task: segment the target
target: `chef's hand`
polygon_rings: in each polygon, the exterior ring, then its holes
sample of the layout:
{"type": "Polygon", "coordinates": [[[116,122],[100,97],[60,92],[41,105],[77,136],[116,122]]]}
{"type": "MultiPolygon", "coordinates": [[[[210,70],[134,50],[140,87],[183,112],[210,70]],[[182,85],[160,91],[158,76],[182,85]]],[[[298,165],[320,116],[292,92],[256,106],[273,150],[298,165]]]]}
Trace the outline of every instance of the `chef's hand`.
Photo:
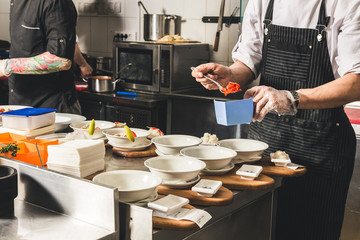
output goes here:
{"type": "Polygon", "coordinates": [[[81,73],[81,77],[87,77],[92,75],[93,70],[91,66],[86,62],[85,61],[83,65],[79,65],[79,66],[81,73]]]}
{"type": "Polygon", "coordinates": [[[216,81],[220,83],[220,85],[225,86],[227,85],[231,78],[232,73],[229,67],[223,65],[212,63],[206,63],[208,64],[203,64],[196,67],[192,72],[192,76],[195,77],[197,82],[201,83],[204,87],[205,88],[209,90],[218,90],[218,89],[217,85],[212,82],[204,77],[204,75],[206,75],[216,81]]]}
{"type": "Polygon", "coordinates": [[[0,77],[5,76],[10,76],[11,72],[8,71],[7,68],[8,59],[3,59],[5,60],[0,60],[0,77]]]}
{"type": "Polygon", "coordinates": [[[297,109],[295,105],[295,100],[290,91],[284,90],[278,90],[270,87],[264,86],[257,86],[247,90],[244,96],[244,100],[252,97],[255,105],[255,109],[253,117],[253,121],[262,121],[262,120],[268,112],[275,113],[279,115],[294,115],[297,113],[297,109]]]}

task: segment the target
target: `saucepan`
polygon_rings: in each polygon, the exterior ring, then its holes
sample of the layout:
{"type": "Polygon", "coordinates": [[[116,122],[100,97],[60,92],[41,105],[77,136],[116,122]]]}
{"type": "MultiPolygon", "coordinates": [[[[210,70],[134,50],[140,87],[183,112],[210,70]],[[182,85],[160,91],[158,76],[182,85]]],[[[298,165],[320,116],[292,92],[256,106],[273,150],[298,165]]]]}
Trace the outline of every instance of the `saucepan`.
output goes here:
{"type": "MultiPolygon", "coordinates": [[[[115,91],[117,82],[120,81],[120,78],[114,79],[113,77],[109,76],[88,76],[90,77],[83,78],[83,81],[87,82],[89,86],[89,90],[93,92],[111,92],[115,91]]],[[[131,65],[133,64],[129,63],[126,65],[121,69],[120,70],[118,74],[119,74],[124,70],[127,68],[133,66],[131,65]]]]}

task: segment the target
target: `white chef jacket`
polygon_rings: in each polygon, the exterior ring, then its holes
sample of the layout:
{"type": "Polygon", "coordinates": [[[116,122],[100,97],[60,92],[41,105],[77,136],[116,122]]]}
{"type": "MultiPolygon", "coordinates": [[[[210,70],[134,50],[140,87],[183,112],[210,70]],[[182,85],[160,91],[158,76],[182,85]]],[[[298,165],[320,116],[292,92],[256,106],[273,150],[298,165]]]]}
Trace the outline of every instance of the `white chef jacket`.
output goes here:
{"type": "MultiPolygon", "coordinates": [[[[330,20],[326,29],[327,35],[327,42],[330,59],[335,78],[342,76],[347,73],[355,73],[360,74],[360,0],[326,0],[326,16],[330,16],[330,20]]],[[[244,15],[241,34],[238,41],[233,50],[232,55],[234,61],[239,60],[249,67],[257,77],[259,73],[262,56],[263,32],[263,22],[267,7],[270,0],[249,0],[244,15]]],[[[274,5],[272,24],[300,28],[310,28],[315,29],[317,24],[321,1],[322,0],[275,0],[274,5]]]]}

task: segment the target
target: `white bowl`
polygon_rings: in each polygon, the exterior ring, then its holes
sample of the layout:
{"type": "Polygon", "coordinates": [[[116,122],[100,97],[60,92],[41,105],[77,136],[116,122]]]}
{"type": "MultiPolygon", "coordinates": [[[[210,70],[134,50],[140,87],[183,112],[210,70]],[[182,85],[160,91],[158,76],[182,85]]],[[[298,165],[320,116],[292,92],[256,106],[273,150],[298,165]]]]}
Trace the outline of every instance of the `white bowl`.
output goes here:
{"type": "Polygon", "coordinates": [[[215,146],[193,146],[195,147],[190,147],[182,149],[180,152],[181,155],[189,157],[193,157],[198,159],[201,160],[206,163],[206,168],[211,170],[224,168],[224,167],[228,165],[235,156],[237,156],[237,152],[231,149],[223,147],[215,146]]]}
{"type": "Polygon", "coordinates": [[[133,202],[148,198],[150,196],[155,192],[158,185],[161,184],[162,179],[159,177],[151,173],[146,171],[134,170],[116,170],[112,171],[101,173],[95,176],[93,179],[94,182],[118,188],[119,194],[119,201],[128,202],[133,202]]]}
{"type": "Polygon", "coordinates": [[[125,134],[125,129],[123,128],[114,128],[112,129],[108,129],[103,131],[103,133],[114,146],[119,147],[133,147],[142,145],[147,138],[150,134],[151,133],[147,130],[136,128],[130,128],[130,130],[134,132],[136,136],[134,142],[132,142],[126,137],[117,136],[114,134],[125,134]]]}
{"type": "Polygon", "coordinates": [[[153,173],[162,178],[166,182],[179,181],[185,182],[193,179],[197,177],[200,171],[206,167],[206,164],[200,160],[193,158],[181,156],[157,156],[159,157],[148,158],[143,164],[153,173]]]}
{"type": "Polygon", "coordinates": [[[248,161],[254,159],[258,160],[260,159],[262,154],[269,146],[265,143],[257,140],[249,139],[226,139],[218,142],[218,146],[229,148],[237,152],[237,156],[232,160],[237,161],[248,161]]]}
{"type": "Polygon", "coordinates": [[[151,139],[152,143],[154,143],[156,147],[161,153],[169,155],[176,155],[180,153],[180,150],[184,148],[198,145],[202,143],[202,141],[200,138],[188,135],[166,135],[162,136],[159,136],[151,139]]]}
{"type": "Polygon", "coordinates": [[[90,125],[91,121],[92,120],[87,120],[89,121],[85,121],[72,123],[71,122],[70,127],[75,130],[73,131],[83,132],[85,137],[89,139],[97,139],[103,137],[104,135],[102,132],[103,130],[113,128],[115,127],[115,124],[112,122],[99,120],[95,120],[95,128],[100,128],[95,130],[93,135],[89,135],[88,130],[88,128],[81,128],[86,125],[90,125]]]}

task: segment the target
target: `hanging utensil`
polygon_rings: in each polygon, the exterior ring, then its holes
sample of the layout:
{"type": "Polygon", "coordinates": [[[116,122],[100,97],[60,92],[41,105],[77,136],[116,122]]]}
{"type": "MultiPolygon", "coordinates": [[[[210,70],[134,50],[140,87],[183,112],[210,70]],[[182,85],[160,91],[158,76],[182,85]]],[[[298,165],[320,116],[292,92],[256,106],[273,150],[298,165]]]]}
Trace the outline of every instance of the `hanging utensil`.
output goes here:
{"type": "Polygon", "coordinates": [[[233,19],[237,12],[240,8],[236,6],[233,11],[229,18],[228,22],[226,23],[225,24],[226,27],[230,27],[231,23],[232,23],[232,19],[233,19]]]}
{"type": "Polygon", "coordinates": [[[220,38],[220,33],[222,29],[222,22],[224,11],[225,0],[222,0],[221,3],[219,16],[218,20],[218,24],[215,40],[213,49],[214,51],[218,51],[218,47],[220,38]]]}
{"type": "Polygon", "coordinates": [[[141,6],[144,10],[146,13],[147,14],[149,14],[147,10],[141,1],[138,1],[138,6],[141,6]]]}

